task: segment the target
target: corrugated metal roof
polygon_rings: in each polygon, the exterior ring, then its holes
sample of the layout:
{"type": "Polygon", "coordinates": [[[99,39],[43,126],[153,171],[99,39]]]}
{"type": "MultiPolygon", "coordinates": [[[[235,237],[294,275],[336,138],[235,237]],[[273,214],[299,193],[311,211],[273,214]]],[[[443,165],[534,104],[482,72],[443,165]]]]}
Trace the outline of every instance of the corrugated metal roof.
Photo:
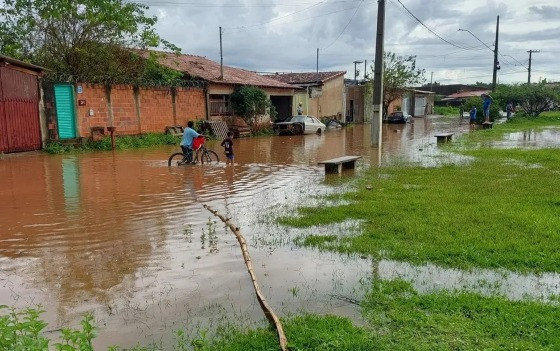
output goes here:
{"type": "Polygon", "coordinates": [[[304,84],[321,82],[322,83],[326,81],[345,74],[347,73],[344,71],[331,71],[327,72],[313,72],[291,73],[277,73],[273,75],[268,75],[266,76],[278,81],[289,84],[304,84]]]}
{"type": "MultiPolygon", "coordinates": [[[[213,61],[201,56],[163,52],[156,52],[160,56],[158,62],[165,66],[182,72],[190,76],[215,83],[234,85],[252,85],[260,87],[264,87],[286,89],[295,89],[292,86],[247,70],[223,65],[224,77],[220,79],[221,72],[219,63],[213,61]]],[[[135,51],[145,58],[149,55],[149,51],[135,51]]]]}

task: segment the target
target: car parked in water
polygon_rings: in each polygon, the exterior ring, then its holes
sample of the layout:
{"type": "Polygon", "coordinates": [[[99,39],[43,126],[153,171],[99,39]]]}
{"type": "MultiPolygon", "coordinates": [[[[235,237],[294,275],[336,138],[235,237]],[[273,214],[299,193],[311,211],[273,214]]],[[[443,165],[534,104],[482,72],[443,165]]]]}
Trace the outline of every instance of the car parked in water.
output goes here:
{"type": "Polygon", "coordinates": [[[326,126],[320,121],[315,117],[306,115],[296,115],[298,116],[293,116],[282,122],[278,122],[273,124],[273,128],[279,135],[286,134],[294,135],[309,134],[321,134],[326,131],[326,126]]]}
{"type": "Polygon", "coordinates": [[[387,118],[387,123],[406,123],[411,122],[412,118],[412,116],[402,111],[398,111],[391,113],[387,118]]]}

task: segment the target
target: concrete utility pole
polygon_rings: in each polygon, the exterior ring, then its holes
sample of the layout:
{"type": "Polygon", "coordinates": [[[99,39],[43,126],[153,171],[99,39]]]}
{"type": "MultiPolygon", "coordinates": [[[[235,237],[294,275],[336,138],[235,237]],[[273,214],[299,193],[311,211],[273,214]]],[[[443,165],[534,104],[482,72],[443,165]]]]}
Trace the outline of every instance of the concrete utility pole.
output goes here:
{"type": "Polygon", "coordinates": [[[493,74],[492,91],[494,92],[496,88],[497,75],[497,71],[500,69],[498,59],[498,51],[499,31],[499,16],[497,16],[496,29],[496,34],[494,52],[494,63],[493,74]]]}
{"type": "Polygon", "coordinates": [[[367,71],[367,60],[365,60],[364,63],[364,72],[363,76],[364,74],[364,79],[366,79],[367,71]]]}
{"type": "Polygon", "coordinates": [[[531,84],[531,76],[532,58],[532,53],[538,53],[541,51],[539,50],[530,50],[526,52],[530,53],[529,54],[529,58],[528,73],[528,84],[531,84]]]}
{"type": "Polygon", "coordinates": [[[434,72],[432,70],[431,74],[430,85],[430,91],[433,91],[433,76],[434,72]]]}
{"type": "Polygon", "coordinates": [[[224,79],[223,66],[223,60],[222,41],[222,28],[220,25],[219,29],[220,47],[220,70],[221,74],[220,76],[220,80],[222,80],[224,79]]]}
{"type": "Polygon", "coordinates": [[[377,28],[376,37],[376,49],[374,67],[374,77],[373,100],[373,112],[371,136],[372,147],[376,147],[381,148],[382,132],[382,109],[383,93],[384,51],[384,38],[385,16],[385,0],[378,0],[377,28]]]}
{"type": "Polygon", "coordinates": [[[357,70],[357,64],[359,64],[363,62],[361,61],[355,61],[353,62],[355,66],[355,82],[357,85],[357,75],[358,77],[357,70]]]}
{"type": "Polygon", "coordinates": [[[317,48],[316,66],[316,71],[318,74],[319,70],[319,48],[317,48]]]}

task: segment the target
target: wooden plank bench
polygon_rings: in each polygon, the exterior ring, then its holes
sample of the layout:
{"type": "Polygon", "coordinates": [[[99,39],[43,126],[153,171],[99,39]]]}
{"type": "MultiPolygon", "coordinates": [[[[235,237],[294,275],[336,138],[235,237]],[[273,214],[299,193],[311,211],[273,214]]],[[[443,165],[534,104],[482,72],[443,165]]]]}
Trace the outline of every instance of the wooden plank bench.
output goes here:
{"type": "Polygon", "coordinates": [[[483,129],[492,129],[493,127],[493,122],[483,122],[482,125],[483,129]]]}
{"type": "Polygon", "coordinates": [[[325,173],[329,174],[336,173],[341,174],[343,169],[354,169],[356,160],[360,159],[362,156],[345,156],[337,158],[319,162],[318,164],[323,164],[325,167],[325,173]]]}
{"type": "Polygon", "coordinates": [[[439,133],[441,134],[436,134],[435,137],[437,138],[437,142],[448,142],[452,140],[452,135],[453,137],[454,133],[439,133]]]}

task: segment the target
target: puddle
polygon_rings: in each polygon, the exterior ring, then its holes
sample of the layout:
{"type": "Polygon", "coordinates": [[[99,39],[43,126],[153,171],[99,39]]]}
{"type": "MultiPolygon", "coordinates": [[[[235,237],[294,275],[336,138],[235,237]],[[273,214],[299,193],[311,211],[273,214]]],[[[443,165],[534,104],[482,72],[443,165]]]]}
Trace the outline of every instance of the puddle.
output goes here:
{"type": "Polygon", "coordinates": [[[492,146],[498,148],[545,148],[560,147],[560,128],[551,128],[540,131],[535,131],[533,130],[521,132],[509,133],[504,136],[503,140],[492,143],[492,146]]]}
{"type": "MultiPolygon", "coordinates": [[[[168,168],[166,159],[177,147],[57,156],[36,153],[0,159],[0,302],[21,307],[42,304],[46,311],[44,317],[51,330],[64,326],[77,326],[83,313],[94,312],[100,329],[94,346],[103,349],[110,345],[128,346],[153,342],[170,343],[173,330],[198,324],[207,326],[224,320],[236,323],[259,323],[263,317],[254,295],[235,237],[200,204],[206,203],[230,216],[246,236],[259,280],[271,305],[283,316],[304,311],[348,316],[360,324],[360,313],[350,299],[358,299],[372,272],[371,261],[295,247],[291,241],[294,233],[275,225],[272,217],[285,214],[298,205],[320,203],[319,196],[341,189],[331,185],[351,181],[352,177],[326,176],[316,162],[344,155],[363,155],[356,172],[360,172],[368,166],[403,161],[427,166],[464,161],[439,151],[433,134],[444,131],[466,132],[469,126],[432,118],[414,120],[413,124],[384,126],[383,153],[370,147],[369,126],[356,126],[328,132],[321,136],[267,137],[236,140],[236,166],[212,165],[168,168]],[[214,230],[208,227],[209,218],[214,230]]],[[[209,147],[219,151],[218,143],[209,142],[209,147]]],[[[332,231],[349,229],[332,227],[332,231]]]]}

